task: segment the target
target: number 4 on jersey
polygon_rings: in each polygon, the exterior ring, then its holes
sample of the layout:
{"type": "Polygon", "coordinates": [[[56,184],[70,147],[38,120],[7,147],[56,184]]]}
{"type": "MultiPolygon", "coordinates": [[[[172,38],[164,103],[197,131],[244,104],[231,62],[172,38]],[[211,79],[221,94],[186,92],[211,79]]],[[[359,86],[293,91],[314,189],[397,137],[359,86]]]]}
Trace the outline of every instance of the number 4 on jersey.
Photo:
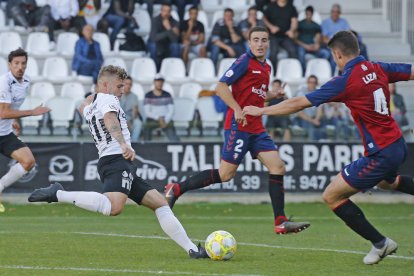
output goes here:
{"type": "Polygon", "coordinates": [[[378,88],[380,89],[375,90],[373,94],[374,96],[375,107],[375,111],[383,115],[389,115],[389,111],[387,105],[386,98],[385,96],[382,88],[378,88]]]}

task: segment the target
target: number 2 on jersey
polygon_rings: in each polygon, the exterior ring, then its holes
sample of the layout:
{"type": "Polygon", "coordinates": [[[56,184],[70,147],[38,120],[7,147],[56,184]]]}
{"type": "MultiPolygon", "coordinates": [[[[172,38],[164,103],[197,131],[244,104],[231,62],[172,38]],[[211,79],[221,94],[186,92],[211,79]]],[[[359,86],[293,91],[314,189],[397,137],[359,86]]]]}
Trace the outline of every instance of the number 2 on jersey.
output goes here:
{"type": "Polygon", "coordinates": [[[234,149],[235,152],[240,152],[238,153],[242,152],[242,148],[241,150],[242,146],[243,148],[244,142],[242,139],[238,139],[236,142],[236,145],[234,149]]]}
{"type": "Polygon", "coordinates": [[[386,98],[385,96],[382,88],[379,88],[373,92],[375,105],[375,111],[383,115],[389,115],[389,111],[387,105],[386,98]]]}

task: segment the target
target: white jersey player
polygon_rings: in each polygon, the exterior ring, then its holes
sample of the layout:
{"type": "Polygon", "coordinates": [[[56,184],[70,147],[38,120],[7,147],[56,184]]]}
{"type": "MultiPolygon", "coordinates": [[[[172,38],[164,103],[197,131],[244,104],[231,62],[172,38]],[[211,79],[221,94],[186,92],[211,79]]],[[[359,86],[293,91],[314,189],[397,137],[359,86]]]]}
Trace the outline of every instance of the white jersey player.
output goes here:
{"type": "MultiPolygon", "coordinates": [[[[0,153],[17,161],[4,176],[0,178],[0,195],[6,187],[7,188],[23,176],[35,166],[35,160],[33,154],[26,144],[21,141],[17,136],[20,132],[20,126],[16,120],[23,117],[40,115],[49,111],[47,107],[39,106],[32,110],[19,110],[28,92],[30,84],[30,79],[24,74],[27,66],[27,53],[21,48],[9,53],[8,59],[10,71],[0,77],[0,153]]],[[[0,213],[5,211],[4,206],[0,202],[0,213]]]]}
{"type": "Polygon", "coordinates": [[[122,96],[123,90],[123,82],[127,76],[125,70],[119,67],[110,65],[102,68],[98,76],[97,93],[88,97],[80,108],[81,113],[85,116],[99,152],[98,171],[100,178],[104,185],[103,194],[95,192],[84,192],[76,191],[72,192],[64,191],[63,186],[57,182],[48,187],[35,190],[29,197],[29,202],[61,202],[73,204],[81,208],[107,215],[115,216],[121,213],[128,198],[141,205],[148,207],[154,211],[164,232],[187,252],[191,258],[207,258],[208,256],[204,248],[199,245],[197,246],[189,239],[183,227],[173,213],[164,197],[141,178],[135,175],[131,160],[135,160],[135,151],[131,148],[130,134],[127,128],[125,114],[120,106],[118,98],[122,96]]]}

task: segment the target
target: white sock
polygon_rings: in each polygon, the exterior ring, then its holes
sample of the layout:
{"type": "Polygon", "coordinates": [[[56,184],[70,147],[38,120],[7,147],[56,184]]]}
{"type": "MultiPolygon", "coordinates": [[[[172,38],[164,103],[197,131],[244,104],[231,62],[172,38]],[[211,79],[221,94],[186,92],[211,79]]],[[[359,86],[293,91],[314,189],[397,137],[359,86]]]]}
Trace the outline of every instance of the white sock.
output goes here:
{"type": "Polygon", "coordinates": [[[179,221],[174,215],[172,211],[169,206],[164,206],[155,210],[155,213],[162,228],[164,232],[180,246],[188,253],[190,249],[195,250],[193,251],[198,252],[198,248],[189,238],[185,230],[179,221]]]}
{"type": "Polygon", "coordinates": [[[59,203],[60,202],[73,204],[83,209],[94,212],[98,212],[104,215],[109,216],[111,211],[111,203],[109,199],[105,195],[95,192],[71,192],[59,190],[56,195],[59,203]]]}
{"type": "Polygon", "coordinates": [[[16,163],[16,164],[12,166],[8,172],[0,179],[0,193],[6,188],[13,184],[15,182],[27,173],[27,172],[20,163],[16,163]]]}

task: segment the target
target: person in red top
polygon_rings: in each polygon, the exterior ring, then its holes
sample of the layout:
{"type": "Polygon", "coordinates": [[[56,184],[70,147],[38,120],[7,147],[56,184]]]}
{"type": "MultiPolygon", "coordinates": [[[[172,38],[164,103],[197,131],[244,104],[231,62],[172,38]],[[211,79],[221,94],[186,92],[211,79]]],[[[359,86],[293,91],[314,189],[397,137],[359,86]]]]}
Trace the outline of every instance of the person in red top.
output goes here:
{"type": "Polygon", "coordinates": [[[332,52],[335,62],[342,73],[325,84],[321,88],[301,97],[292,98],[274,106],[262,108],[250,106],[244,108],[243,115],[261,116],[265,114],[272,115],[287,115],[304,109],[311,106],[316,106],[328,102],[342,102],[347,105],[362,136],[365,149],[365,155],[352,163],[345,166],[326,188],[323,194],[323,199],[338,217],[342,219],[351,229],[372,243],[372,248],[362,261],[366,264],[373,264],[377,263],[387,256],[396,252],[398,246],[396,242],[384,236],[368,222],[363,213],[349,198],[360,191],[364,191],[377,186],[384,189],[391,189],[414,195],[414,182],[411,176],[398,175],[398,169],[405,160],[407,155],[407,146],[400,130],[390,114],[390,94],[387,83],[410,80],[414,80],[414,68],[409,64],[376,63],[368,61],[361,57],[357,39],[350,31],[341,31],[334,35],[328,45],[332,52]]]}
{"type": "Polygon", "coordinates": [[[266,28],[257,26],[252,29],[249,34],[249,42],[250,51],[240,56],[226,72],[219,82],[216,89],[217,94],[229,107],[224,125],[225,135],[225,140],[222,151],[222,158],[219,169],[207,170],[201,172],[180,183],[170,183],[165,186],[165,196],[171,207],[182,194],[190,190],[198,189],[214,183],[226,182],[233,178],[239,165],[248,151],[253,157],[260,160],[269,171],[269,189],[275,220],[275,234],[283,234],[302,231],[311,225],[306,222],[293,222],[287,219],[284,212],[284,195],[283,180],[285,172],[285,166],[279,155],[276,146],[266,131],[260,117],[246,117],[242,115],[242,107],[249,105],[264,107],[265,100],[270,100],[275,97],[280,97],[284,96],[282,91],[274,93],[268,90],[269,81],[271,69],[265,58],[266,52],[269,46],[269,34],[266,28]],[[230,84],[233,90],[229,89],[230,84]]]}

